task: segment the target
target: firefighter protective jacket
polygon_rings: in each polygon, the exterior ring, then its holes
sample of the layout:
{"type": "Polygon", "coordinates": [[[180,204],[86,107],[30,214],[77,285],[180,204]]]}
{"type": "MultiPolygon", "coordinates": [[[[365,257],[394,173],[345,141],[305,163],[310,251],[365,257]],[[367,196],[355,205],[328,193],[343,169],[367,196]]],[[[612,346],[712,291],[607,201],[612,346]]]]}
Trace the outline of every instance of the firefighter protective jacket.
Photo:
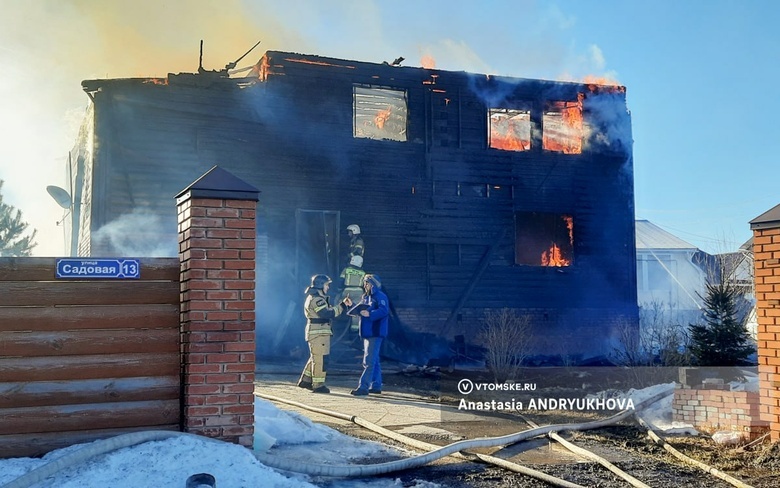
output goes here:
{"type": "Polygon", "coordinates": [[[358,235],[356,235],[351,238],[350,245],[349,254],[350,258],[357,255],[363,257],[364,255],[364,243],[363,239],[358,235]]]}
{"type": "Polygon", "coordinates": [[[332,335],[331,323],[333,319],[343,313],[346,307],[342,302],[334,308],[329,304],[329,296],[325,295],[321,289],[312,288],[308,288],[306,292],[307,296],[304,305],[304,313],[307,320],[305,335],[307,341],[312,337],[320,335],[332,335]]]}

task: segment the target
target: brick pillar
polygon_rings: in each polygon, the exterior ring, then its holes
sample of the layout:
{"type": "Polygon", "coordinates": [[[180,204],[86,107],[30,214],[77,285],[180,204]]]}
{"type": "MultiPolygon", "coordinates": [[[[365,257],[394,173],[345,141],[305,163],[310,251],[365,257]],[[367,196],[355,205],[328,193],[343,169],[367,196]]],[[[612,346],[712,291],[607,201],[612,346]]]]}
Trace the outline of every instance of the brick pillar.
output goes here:
{"type": "Polygon", "coordinates": [[[761,419],[769,422],[772,441],[780,441],[780,204],[750,222],[753,233],[753,248],[756,298],[757,302],[757,322],[758,362],[761,419]]]}
{"type": "Polygon", "coordinates": [[[182,383],[182,430],[251,447],[253,443],[254,405],[253,393],[255,358],[255,275],[256,208],[259,191],[231,174],[215,166],[177,196],[180,268],[182,383]]]}

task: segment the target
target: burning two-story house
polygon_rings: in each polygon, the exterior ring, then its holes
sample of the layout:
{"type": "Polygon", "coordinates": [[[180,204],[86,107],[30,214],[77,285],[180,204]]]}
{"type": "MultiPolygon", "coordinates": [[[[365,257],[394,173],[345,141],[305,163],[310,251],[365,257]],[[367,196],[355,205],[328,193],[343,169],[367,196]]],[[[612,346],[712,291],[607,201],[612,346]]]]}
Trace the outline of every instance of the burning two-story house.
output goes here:
{"type": "MultiPolygon", "coordinates": [[[[259,189],[257,256],[258,341],[272,353],[283,353],[302,341],[302,292],[314,272],[337,276],[346,263],[346,225],[359,224],[366,244],[364,269],[380,275],[394,307],[394,318],[408,330],[443,339],[475,340],[486,311],[509,308],[533,322],[534,353],[584,358],[606,354],[614,346],[620,329],[637,326],[637,302],[631,124],[623,86],[535,80],[345,60],[269,50],[246,77],[229,76],[227,71],[171,74],[164,78],[86,80],[82,86],[91,101],[80,136],[68,160],[68,182],[74,202],[68,229],[73,256],[175,255],[177,247],[175,195],[215,164],[259,189]]],[[[410,355],[429,356],[422,341],[408,344],[410,355]]]]}

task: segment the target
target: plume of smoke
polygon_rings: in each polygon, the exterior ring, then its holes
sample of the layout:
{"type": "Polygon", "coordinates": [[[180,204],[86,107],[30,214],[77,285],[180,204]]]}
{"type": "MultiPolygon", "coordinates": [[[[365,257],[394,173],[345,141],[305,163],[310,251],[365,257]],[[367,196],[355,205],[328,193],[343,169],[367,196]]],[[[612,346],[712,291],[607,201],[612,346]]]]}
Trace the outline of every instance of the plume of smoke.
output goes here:
{"type": "Polygon", "coordinates": [[[129,214],[125,214],[105,225],[92,234],[93,248],[111,249],[122,256],[149,257],[176,257],[178,253],[175,231],[175,227],[163,222],[159,216],[142,209],[137,209],[129,214]]]}
{"type": "Polygon", "coordinates": [[[620,93],[599,93],[594,95],[589,95],[585,100],[584,105],[591,114],[591,118],[596,124],[589,127],[588,139],[603,147],[607,147],[614,151],[630,151],[633,144],[631,128],[630,114],[625,107],[624,95],[620,93]]]}

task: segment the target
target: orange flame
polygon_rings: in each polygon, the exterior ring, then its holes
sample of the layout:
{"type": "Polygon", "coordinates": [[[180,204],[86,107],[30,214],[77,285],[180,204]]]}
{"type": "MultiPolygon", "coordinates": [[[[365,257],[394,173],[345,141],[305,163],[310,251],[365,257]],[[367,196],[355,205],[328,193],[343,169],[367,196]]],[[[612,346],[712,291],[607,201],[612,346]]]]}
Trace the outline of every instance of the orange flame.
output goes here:
{"type": "Polygon", "coordinates": [[[605,77],[598,77],[591,75],[584,76],[583,82],[588,85],[587,88],[592,93],[597,93],[601,92],[610,93],[625,93],[626,90],[625,86],[621,86],[619,82],[605,77]]]}
{"type": "MultiPolygon", "coordinates": [[[[571,265],[571,260],[564,257],[563,253],[557,243],[552,243],[548,251],[543,251],[541,255],[541,263],[543,266],[558,267],[562,267],[571,265]]],[[[574,245],[573,232],[573,217],[568,215],[562,215],[561,217],[564,221],[568,232],[569,243],[572,247],[574,245]]]]}
{"type": "Polygon", "coordinates": [[[541,257],[541,264],[544,266],[557,267],[561,267],[570,265],[570,260],[565,259],[562,255],[561,250],[557,244],[553,243],[548,251],[542,252],[541,257]]]}
{"type": "Polygon", "coordinates": [[[593,75],[586,75],[582,81],[586,84],[590,84],[610,86],[620,86],[620,83],[612,79],[605,77],[600,77],[593,75]]]}
{"type": "Polygon", "coordinates": [[[168,81],[167,78],[148,78],[142,83],[150,83],[158,85],[168,85],[168,81]]]}
{"type": "Polygon", "coordinates": [[[543,136],[543,145],[544,149],[552,151],[561,152],[565,154],[580,154],[582,150],[583,124],[583,116],[582,109],[584,94],[580,93],[576,102],[553,102],[553,108],[561,115],[560,124],[552,125],[549,127],[545,126],[543,136]]]}
{"type": "Polygon", "coordinates": [[[435,60],[432,56],[425,54],[427,55],[423,55],[420,62],[422,67],[428,69],[434,69],[436,68],[436,64],[435,60]]]}
{"type": "Polygon", "coordinates": [[[525,151],[530,149],[531,143],[530,114],[517,113],[517,114],[497,112],[490,114],[489,133],[489,143],[491,148],[515,151],[525,151]]]}
{"type": "Polygon", "coordinates": [[[387,110],[381,110],[376,113],[374,120],[375,124],[377,128],[382,129],[387,121],[390,117],[392,112],[392,107],[388,106],[387,110]]]}

